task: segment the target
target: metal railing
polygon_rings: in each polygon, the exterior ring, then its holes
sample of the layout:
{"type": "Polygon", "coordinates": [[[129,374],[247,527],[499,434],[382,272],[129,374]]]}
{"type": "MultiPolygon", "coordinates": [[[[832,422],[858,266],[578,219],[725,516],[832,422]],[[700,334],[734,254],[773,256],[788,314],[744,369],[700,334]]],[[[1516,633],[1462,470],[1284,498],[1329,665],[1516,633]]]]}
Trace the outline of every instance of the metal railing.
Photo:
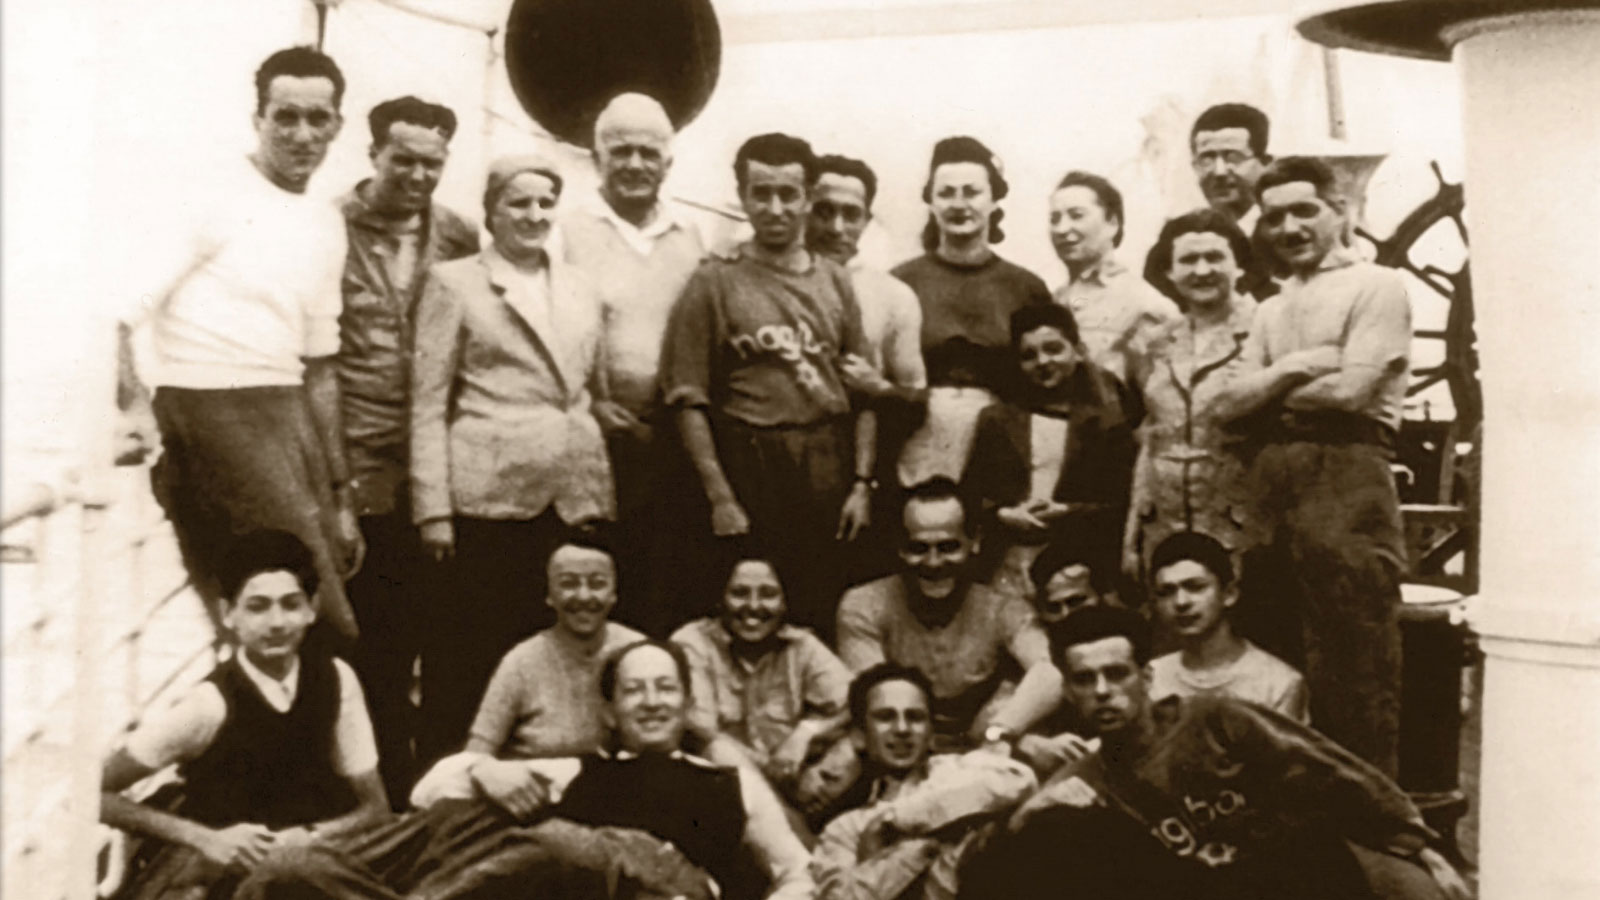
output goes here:
{"type": "Polygon", "coordinates": [[[13,493],[0,513],[0,539],[11,551],[3,571],[5,606],[3,760],[5,780],[0,896],[46,900],[88,900],[113,888],[121,881],[124,851],[120,834],[98,824],[100,761],[113,742],[156,703],[204,674],[214,656],[211,633],[178,559],[170,532],[137,468],[103,472],[89,490],[77,476],[67,476],[57,485],[34,484],[13,493]]]}

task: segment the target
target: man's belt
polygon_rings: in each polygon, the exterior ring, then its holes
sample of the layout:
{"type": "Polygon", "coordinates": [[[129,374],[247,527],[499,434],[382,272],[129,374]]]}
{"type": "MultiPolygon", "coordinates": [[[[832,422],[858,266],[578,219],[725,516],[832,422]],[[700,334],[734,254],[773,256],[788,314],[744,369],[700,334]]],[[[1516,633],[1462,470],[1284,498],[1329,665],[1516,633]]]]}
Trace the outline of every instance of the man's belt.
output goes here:
{"type": "Polygon", "coordinates": [[[1306,442],[1333,445],[1371,445],[1393,452],[1396,445],[1397,432],[1393,427],[1361,414],[1336,411],[1284,412],[1270,430],[1268,441],[1272,443],[1306,442]]]}

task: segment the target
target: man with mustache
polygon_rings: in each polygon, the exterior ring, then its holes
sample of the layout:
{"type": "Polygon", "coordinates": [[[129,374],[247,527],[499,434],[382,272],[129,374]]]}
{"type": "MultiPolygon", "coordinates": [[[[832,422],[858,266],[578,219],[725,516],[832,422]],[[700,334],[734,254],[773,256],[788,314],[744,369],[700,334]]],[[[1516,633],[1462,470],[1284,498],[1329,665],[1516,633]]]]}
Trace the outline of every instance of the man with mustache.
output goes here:
{"type": "Polygon", "coordinates": [[[932,687],[920,671],[883,663],[862,672],[850,686],[851,741],[864,756],[864,768],[871,781],[868,804],[837,816],[823,831],[811,865],[819,900],[948,900],[957,896],[956,870],[960,860],[991,818],[1010,809],[1035,787],[1034,773],[1020,763],[990,752],[930,755],[932,687]]]}
{"type": "Polygon", "coordinates": [[[806,218],[817,177],[817,160],[807,141],[775,132],[748,139],[735,155],[734,169],[742,205],[755,233],[734,259],[710,258],[698,269],[672,311],[661,363],[663,400],[676,411],[681,439],[703,489],[712,532],[718,539],[749,534],[774,553],[795,620],[831,639],[835,601],[844,583],[839,542],[854,540],[869,521],[875,457],[876,416],[870,408],[855,413],[839,367],[844,354],[868,355],[855,295],[847,271],[804,246],[806,218]]]}
{"type": "Polygon", "coordinates": [[[1012,817],[1011,834],[990,844],[990,852],[962,873],[972,897],[1014,900],[1060,896],[1065,882],[1086,896],[1114,896],[1131,900],[1238,900],[1265,897],[1294,897],[1312,900],[1465,900],[1469,893],[1450,863],[1429,844],[1438,840],[1404,792],[1374,768],[1310,728],[1256,705],[1226,696],[1151,698],[1148,627],[1139,615],[1120,607],[1082,609],[1051,628],[1052,653],[1066,677],[1066,697],[1096,739],[1080,757],[1059,769],[1012,817]]]}
{"type": "Polygon", "coordinates": [[[622,618],[660,636],[687,617],[671,600],[682,593],[672,589],[669,546],[659,538],[670,529],[672,503],[663,489],[670,481],[662,440],[672,432],[659,404],[658,377],[664,336],[670,311],[705,253],[700,233],[660,192],[673,164],[673,124],[659,102],[643,93],[620,93],[599,114],[594,125],[593,159],[600,178],[599,191],[579,199],[560,221],[566,256],[595,284],[603,307],[604,364],[593,410],[605,433],[615,479],[622,618]]]}
{"type": "Polygon", "coordinates": [[[398,896],[436,900],[472,897],[563,897],[583,900],[622,896],[742,900],[810,900],[809,854],[790,829],[771,789],[754,769],[723,769],[695,755],[705,743],[687,727],[691,695],[689,663],[680,647],[644,638],[615,649],[603,662],[597,678],[604,719],[613,739],[605,749],[576,756],[535,760],[443,762],[421,780],[412,798],[420,810],[347,841],[273,855],[240,890],[237,900],[285,897],[343,900],[393,900],[398,896]],[[486,791],[485,780],[514,779],[516,791],[486,791]]]}
{"type": "Polygon", "coordinates": [[[1399,584],[1408,562],[1395,481],[1390,471],[1409,373],[1412,310],[1399,272],[1362,261],[1344,242],[1345,208],[1330,167],[1316,159],[1292,157],[1276,161],[1256,183],[1262,209],[1261,232],[1272,252],[1291,273],[1281,293],[1259,306],[1243,350],[1247,371],[1223,388],[1216,400],[1220,420],[1229,421],[1260,411],[1263,441],[1249,477],[1275,551],[1293,578],[1289,629],[1267,648],[1294,664],[1299,643],[1311,700],[1311,718],[1323,732],[1392,777],[1397,773],[1400,676],[1399,584]]]}
{"type": "Polygon", "coordinates": [[[380,103],[370,111],[372,177],[360,181],[341,201],[349,247],[344,268],[340,350],[337,358],[345,445],[351,471],[351,491],[368,551],[364,566],[346,587],[363,634],[352,659],[368,691],[388,794],[396,802],[407,795],[418,771],[414,750],[417,711],[410,701],[411,672],[424,650],[426,604],[435,599],[428,565],[409,511],[409,350],[413,337],[413,316],[427,271],[435,263],[470,255],[479,251],[478,227],[431,199],[443,170],[458,120],[449,108],[407,96],[380,103]]]}
{"type": "Polygon", "coordinates": [[[165,451],[151,474],[158,497],[172,521],[191,577],[210,610],[221,598],[217,568],[232,536],[268,528],[293,533],[312,551],[320,576],[319,612],[347,643],[357,636],[357,624],[344,590],[345,579],[360,566],[363,550],[344,445],[337,357],[340,347],[340,278],[346,255],[345,225],[332,205],[305,192],[342,125],[343,74],[331,58],[306,46],[272,53],[255,72],[255,150],[220,167],[185,204],[187,225],[171,233],[152,235],[137,307],[122,312],[120,395],[141,398],[146,393],[133,362],[134,333],[148,325],[144,374],[156,387],[151,406],[165,451]]]}
{"type": "Polygon", "coordinates": [[[816,758],[826,742],[841,735],[847,721],[846,698],[851,675],[835,654],[811,630],[786,623],[787,599],[773,564],[762,556],[748,551],[738,554],[725,581],[720,614],[687,623],[671,636],[690,658],[694,697],[690,720],[703,734],[721,734],[721,743],[738,750],[748,762],[760,769],[783,795],[802,811],[815,812],[832,797],[827,789],[838,781],[831,773],[811,771],[828,760],[816,758]]]}
{"type": "Polygon", "coordinates": [[[935,751],[966,750],[981,744],[1005,752],[1037,721],[1055,709],[1060,699],[1060,675],[1049,662],[1047,639],[1028,600],[1014,594],[995,591],[974,579],[980,540],[974,529],[977,512],[958,486],[950,479],[936,478],[909,488],[902,515],[901,572],[852,588],[841,600],[838,616],[839,652],[846,665],[857,674],[887,661],[923,672],[932,685],[933,742],[935,751]]]}

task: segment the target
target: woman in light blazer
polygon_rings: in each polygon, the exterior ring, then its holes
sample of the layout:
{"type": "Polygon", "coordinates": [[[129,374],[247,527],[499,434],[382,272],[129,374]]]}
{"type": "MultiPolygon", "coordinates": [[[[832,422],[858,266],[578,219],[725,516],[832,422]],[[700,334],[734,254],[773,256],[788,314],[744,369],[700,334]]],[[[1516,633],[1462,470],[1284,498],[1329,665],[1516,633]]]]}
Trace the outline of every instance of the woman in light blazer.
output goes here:
{"type": "Polygon", "coordinates": [[[515,157],[491,165],[483,204],[493,243],[478,255],[433,266],[418,307],[412,369],[411,482],[413,513],[425,552],[447,568],[423,660],[423,758],[458,750],[493,670],[506,650],[553,620],[546,598],[546,561],[572,526],[614,517],[613,481],[604,442],[593,412],[590,385],[599,370],[600,304],[590,284],[556,254],[545,252],[563,179],[537,158],[515,157]]]}

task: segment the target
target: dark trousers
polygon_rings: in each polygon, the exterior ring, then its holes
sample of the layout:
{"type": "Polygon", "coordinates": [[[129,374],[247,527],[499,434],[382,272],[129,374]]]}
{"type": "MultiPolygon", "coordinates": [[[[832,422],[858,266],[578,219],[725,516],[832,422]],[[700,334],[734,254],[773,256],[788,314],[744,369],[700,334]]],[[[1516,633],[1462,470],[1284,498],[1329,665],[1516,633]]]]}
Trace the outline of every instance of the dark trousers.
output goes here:
{"type": "Polygon", "coordinates": [[[1255,609],[1265,647],[1296,662],[1299,649],[1310,694],[1312,723],[1317,729],[1393,778],[1397,776],[1401,666],[1401,638],[1398,620],[1401,578],[1406,567],[1406,550],[1397,494],[1385,449],[1369,444],[1327,444],[1302,441],[1267,444],[1254,462],[1250,477],[1273,537],[1263,569],[1282,594],[1277,608],[1255,609]]]}
{"type": "Polygon", "coordinates": [[[350,659],[362,682],[373,723],[380,763],[379,768],[391,803],[397,810],[406,808],[410,790],[419,775],[416,744],[421,714],[412,699],[415,667],[422,656],[430,609],[444,601],[439,582],[439,567],[427,559],[408,513],[404,509],[386,514],[363,516],[360,523],[368,551],[362,569],[346,584],[361,632],[350,659]]]}
{"type": "Polygon", "coordinates": [[[851,484],[854,440],[851,419],[843,416],[804,426],[760,428],[720,415],[712,420],[719,459],[732,489],[749,517],[753,543],[775,563],[785,587],[791,622],[814,629],[825,641],[832,643],[837,605],[845,583],[853,546],[836,538],[842,506],[851,484]]]}
{"type": "Polygon", "coordinates": [[[461,748],[493,671],[511,646],[554,623],[554,614],[546,602],[548,558],[567,532],[567,527],[553,509],[548,509],[532,520],[495,520],[455,517],[455,558],[440,566],[438,596],[425,641],[421,681],[423,722],[419,737],[419,762],[424,766],[461,748]]]}
{"type": "Polygon", "coordinates": [[[613,472],[617,505],[617,520],[611,531],[618,570],[619,603],[614,618],[655,637],[664,638],[690,617],[673,602],[671,571],[673,555],[668,534],[683,523],[674,520],[672,474],[683,470],[673,463],[683,454],[676,441],[676,431],[658,426],[647,437],[641,437],[629,432],[614,432],[606,437],[613,472]]]}

